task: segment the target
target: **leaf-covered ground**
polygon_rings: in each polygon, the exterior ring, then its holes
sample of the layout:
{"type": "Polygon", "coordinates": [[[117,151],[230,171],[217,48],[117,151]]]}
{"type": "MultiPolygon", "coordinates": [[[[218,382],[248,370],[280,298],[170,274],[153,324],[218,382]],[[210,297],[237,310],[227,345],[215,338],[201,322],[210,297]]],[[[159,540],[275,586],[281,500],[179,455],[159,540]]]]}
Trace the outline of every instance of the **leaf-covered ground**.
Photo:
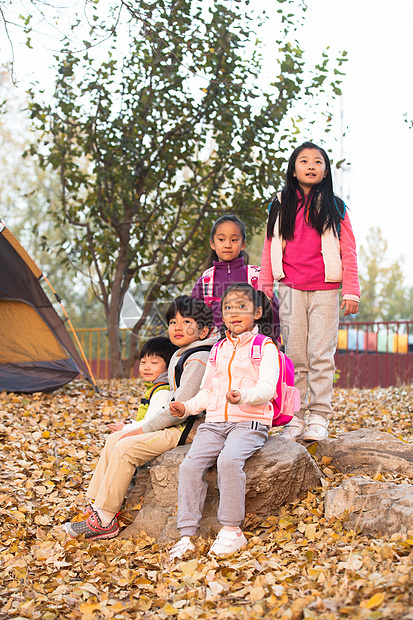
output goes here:
{"type": "MultiPolygon", "coordinates": [[[[106,436],[106,423],[134,411],[141,393],[139,381],[101,382],[101,393],[96,395],[80,382],[49,395],[38,394],[30,395],[0,394],[1,471],[0,618],[83,619],[129,618],[186,620],[207,618],[216,620],[275,618],[286,620],[313,619],[413,619],[413,534],[374,539],[344,530],[339,520],[326,521],[323,515],[323,500],[326,488],[340,484],[343,478],[328,462],[318,462],[326,478],[323,488],[316,488],[299,502],[285,506],[265,521],[248,517],[244,528],[249,542],[247,549],[228,559],[217,561],[205,555],[211,540],[198,540],[196,557],[171,567],[166,563],[167,551],[143,533],[139,539],[90,542],[69,540],[60,525],[84,508],[84,491],[106,436]]],[[[366,390],[337,390],[334,397],[335,416],[330,427],[331,434],[367,427],[388,431],[408,442],[412,441],[413,407],[413,386],[401,388],[366,390]]],[[[385,475],[384,479],[399,482],[412,481],[385,475]]]]}

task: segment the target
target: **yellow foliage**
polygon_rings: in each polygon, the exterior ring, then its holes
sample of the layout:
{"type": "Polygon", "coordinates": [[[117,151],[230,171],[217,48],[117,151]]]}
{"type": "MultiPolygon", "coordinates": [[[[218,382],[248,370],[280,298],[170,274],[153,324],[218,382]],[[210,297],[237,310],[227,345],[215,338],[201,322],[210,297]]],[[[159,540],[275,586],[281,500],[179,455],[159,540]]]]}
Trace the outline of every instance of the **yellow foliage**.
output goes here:
{"type": "MultiPolygon", "coordinates": [[[[4,439],[0,444],[1,467],[1,532],[0,573],[3,587],[0,593],[0,611],[3,617],[41,618],[47,620],[72,617],[78,620],[169,618],[180,620],[252,620],[265,619],[290,620],[393,619],[413,614],[413,531],[375,539],[345,530],[344,519],[325,521],[323,505],[326,489],[338,486],[347,475],[335,471],[329,456],[317,460],[314,443],[309,450],[328,477],[328,484],[314,489],[292,504],[282,506],[275,514],[247,518],[248,547],[226,559],[207,557],[212,537],[197,541],[195,555],[187,561],[166,565],[167,550],[161,543],[142,532],[132,541],[119,538],[89,542],[67,538],[61,526],[66,519],[84,518],[85,490],[106,436],[104,416],[127,417],[132,392],[139,392],[139,380],[101,382],[101,394],[97,396],[81,384],[75,383],[52,394],[21,395],[0,393],[1,424],[0,430],[4,439]]],[[[334,390],[334,413],[330,426],[331,434],[366,426],[400,435],[405,442],[412,442],[413,414],[413,386],[383,390],[334,390]]],[[[383,468],[373,479],[412,484],[410,477],[386,472],[383,468]]],[[[128,522],[123,513],[121,523],[128,522]]]]}

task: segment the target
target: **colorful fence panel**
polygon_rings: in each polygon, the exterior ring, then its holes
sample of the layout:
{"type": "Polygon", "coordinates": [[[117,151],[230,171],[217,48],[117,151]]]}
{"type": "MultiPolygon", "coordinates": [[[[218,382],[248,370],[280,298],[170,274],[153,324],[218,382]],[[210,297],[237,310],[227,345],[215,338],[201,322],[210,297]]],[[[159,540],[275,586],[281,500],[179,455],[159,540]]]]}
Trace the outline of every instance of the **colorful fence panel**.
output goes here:
{"type": "MultiPolygon", "coordinates": [[[[337,350],[335,357],[336,366],[339,372],[339,378],[336,385],[340,387],[370,388],[379,386],[383,387],[413,383],[413,321],[400,321],[396,322],[372,322],[368,323],[356,322],[340,323],[337,350]]],[[[96,379],[111,379],[108,339],[105,328],[85,328],[76,330],[85,353],[96,379]]],[[[121,330],[123,354],[126,355],[130,330],[121,330]]],[[[139,364],[136,363],[130,376],[136,378],[139,374],[139,364]]]]}
{"type": "Polygon", "coordinates": [[[336,385],[343,387],[369,388],[408,384],[413,383],[413,321],[396,321],[392,322],[372,322],[366,323],[358,322],[340,323],[337,351],[335,358],[336,366],[339,371],[339,379],[336,385]]]}

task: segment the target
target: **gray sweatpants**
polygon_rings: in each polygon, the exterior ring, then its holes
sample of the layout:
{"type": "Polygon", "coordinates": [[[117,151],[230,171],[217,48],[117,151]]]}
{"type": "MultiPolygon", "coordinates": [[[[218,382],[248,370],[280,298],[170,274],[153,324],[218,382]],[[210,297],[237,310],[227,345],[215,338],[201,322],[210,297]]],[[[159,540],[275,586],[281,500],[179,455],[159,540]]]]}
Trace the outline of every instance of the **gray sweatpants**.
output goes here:
{"type": "Polygon", "coordinates": [[[327,419],[332,410],[331,403],[335,365],[334,358],[338,337],[339,311],[339,289],[312,291],[306,291],[296,290],[280,283],[279,288],[279,307],[281,331],[287,355],[294,362],[295,372],[295,385],[300,392],[301,400],[301,408],[297,415],[302,420],[307,409],[312,413],[320,415],[327,419]]]}
{"type": "Polygon", "coordinates": [[[199,427],[189,451],[180,467],[178,489],[178,509],[177,526],[183,536],[191,536],[196,534],[199,528],[208,485],[205,478],[206,471],[217,461],[218,485],[220,496],[218,515],[219,522],[223,525],[235,527],[240,525],[245,515],[245,499],[246,477],[244,470],[245,461],[263,446],[268,436],[268,427],[254,421],[240,422],[203,423],[199,427]]]}

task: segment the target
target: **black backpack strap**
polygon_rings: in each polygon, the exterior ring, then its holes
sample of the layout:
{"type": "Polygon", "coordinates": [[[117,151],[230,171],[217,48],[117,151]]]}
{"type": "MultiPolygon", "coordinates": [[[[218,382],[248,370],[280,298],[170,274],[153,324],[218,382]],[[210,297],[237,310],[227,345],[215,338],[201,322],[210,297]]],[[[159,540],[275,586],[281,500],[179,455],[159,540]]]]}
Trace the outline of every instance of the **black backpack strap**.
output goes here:
{"type": "Polygon", "coordinates": [[[202,351],[210,351],[213,345],[201,345],[188,350],[183,353],[179,358],[177,363],[175,367],[175,382],[176,388],[180,387],[180,382],[183,371],[183,368],[186,360],[194,353],[202,351]]]}
{"type": "Polygon", "coordinates": [[[163,387],[169,387],[169,383],[167,382],[159,382],[152,387],[149,393],[148,398],[143,397],[140,399],[140,403],[144,405],[149,404],[152,397],[154,393],[158,388],[163,387]]]}
{"type": "Polygon", "coordinates": [[[161,382],[157,383],[152,387],[148,397],[149,401],[150,400],[155,392],[156,391],[160,388],[168,387],[169,389],[169,382],[161,382]]]}
{"type": "Polygon", "coordinates": [[[185,425],[177,445],[184,445],[193,426],[196,418],[198,416],[194,416],[192,415],[188,417],[184,423],[185,425]]]}
{"type": "MultiPolygon", "coordinates": [[[[200,346],[186,351],[181,355],[175,367],[175,384],[177,389],[180,385],[180,382],[183,371],[184,364],[187,358],[193,354],[202,351],[210,351],[213,345],[200,345],[200,346]]],[[[183,424],[185,425],[178,443],[177,445],[184,445],[197,417],[198,416],[189,416],[183,424]]]]}

